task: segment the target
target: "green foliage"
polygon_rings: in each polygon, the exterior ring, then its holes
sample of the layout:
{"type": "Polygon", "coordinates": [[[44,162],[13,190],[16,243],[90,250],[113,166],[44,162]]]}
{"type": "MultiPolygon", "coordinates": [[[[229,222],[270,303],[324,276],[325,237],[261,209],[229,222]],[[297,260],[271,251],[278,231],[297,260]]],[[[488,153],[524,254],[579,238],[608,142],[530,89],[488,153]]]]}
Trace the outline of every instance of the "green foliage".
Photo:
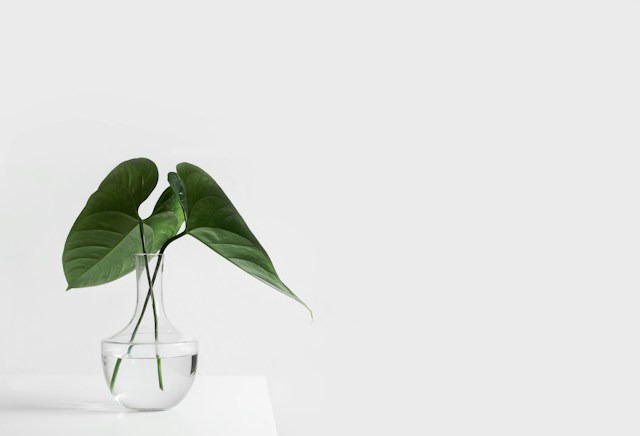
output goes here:
{"type": "Polygon", "coordinates": [[[172,187],[176,186],[179,197],[183,198],[182,203],[184,210],[188,211],[186,225],[186,233],[194,237],[232,263],[251,275],[307,307],[280,279],[267,253],[258,241],[229,199],[212,177],[197,166],[187,163],[177,164],[177,181],[175,175],[169,174],[172,187]],[[180,195],[181,190],[185,195],[180,195]]]}
{"type": "Polygon", "coordinates": [[[307,307],[280,279],[268,255],[224,192],[209,174],[192,164],[182,163],[177,166],[177,171],[168,174],[169,187],[164,190],[150,216],[143,220],[138,213],[139,206],[146,200],[157,185],[158,173],[156,165],[148,159],[138,158],[121,163],[108,175],[93,194],[71,228],[63,252],[63,266],[69,289],[101,285],[117,279],[134,270],[134,254],[143,251],[140,224],[144,234],[144,250],[148,253],[162,252],[171,241],[185,234],[189,234],[246,272],[307,307]],[[178,232],[186,221],[185,232],[178,232]]]}
{"type": "Polygon", "coordinates": [[[179,201],[172,190],[169,186],[162,194],[157,203],[150,217],[142,222],[152,228],[154,234],[151,249],[146,252],[154,253],[158,252],[167,241],[178,233],[184,222],[184,215],[179,201]]]}
{"type": "MultiPolygon", "coordinates": [[[[141,251],[138,208],[149,195],[157,183],[158,173],[154,163],[146,159],[134,159],[118,165],[102,182],[95,193],[91,195],[86,205],[74,223],[66,241],[63,254],[63,266],[69,289],[73,288],[99,285],[116,279],[134,270],[133,253],[141,251]]],[[[146,240],[152,240],[153,232],[149,226],[144,226],[144,232],[146,240]]]]}

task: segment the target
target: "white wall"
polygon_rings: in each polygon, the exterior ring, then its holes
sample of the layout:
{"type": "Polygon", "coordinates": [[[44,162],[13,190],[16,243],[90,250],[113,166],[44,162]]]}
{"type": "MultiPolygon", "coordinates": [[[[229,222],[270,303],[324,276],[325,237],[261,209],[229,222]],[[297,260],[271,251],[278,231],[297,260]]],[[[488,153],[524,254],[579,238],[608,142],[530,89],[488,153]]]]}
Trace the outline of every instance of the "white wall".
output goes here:
{"type": "Polygon", "coordinates": [[[0,5],[0,192],[3,198],[0,261],[0,372],[100,374],[99,341],[124,325],[133,311],[134,278],[130,276],[106,286],[66,292],[60,259],[66,233],[91,192],[114,165],[133,156],[153,158],[163,175],[183,160],[207,169],[225,189],[270,254],[283,278],[314,310],[317,319],[311,324],[303,308],[233,267],[194,240],[183,238],[168,249],[165,281],[167,312],[176,325],[200,339],[202,374],[267,374],[281,435],[498,435],[637,434],[640,402],[640,226],[638,4],[634,2],[435,2],[330,0],[321,2],[106,2],[16,2],[0,5]]]}

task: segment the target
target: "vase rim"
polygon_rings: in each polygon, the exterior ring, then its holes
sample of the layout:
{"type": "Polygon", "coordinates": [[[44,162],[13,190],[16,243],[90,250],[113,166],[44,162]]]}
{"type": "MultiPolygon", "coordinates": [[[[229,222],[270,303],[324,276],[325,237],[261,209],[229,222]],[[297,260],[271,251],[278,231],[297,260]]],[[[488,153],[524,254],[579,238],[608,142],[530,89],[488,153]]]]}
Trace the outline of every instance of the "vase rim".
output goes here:
{"type": "Polygon", "coordinates": [[[164,253],[134,253],[134,256],[157,256],[161,257],[164,256],[164,253]]]}

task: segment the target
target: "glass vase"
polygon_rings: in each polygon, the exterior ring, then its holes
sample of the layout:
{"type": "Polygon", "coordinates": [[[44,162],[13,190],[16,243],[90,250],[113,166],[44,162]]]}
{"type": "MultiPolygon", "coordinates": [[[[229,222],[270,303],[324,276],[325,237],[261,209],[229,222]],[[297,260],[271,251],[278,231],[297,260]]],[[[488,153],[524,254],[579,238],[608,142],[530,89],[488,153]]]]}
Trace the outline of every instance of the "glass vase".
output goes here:
{"type": "Polygon", "coordinates": [[[135,313],[130,323],[118,333],[102,341],[102,357],[104,374],[111,393],[119,403],[128,408],[141,411],[166,410],[178,404],[185,396],[191,387],[196,373],[198,349],[197,341],[183,334],[170,323],[165,313],[162,290],[163,254],[135,254],[137,286],[137,301],[135,313]]]}

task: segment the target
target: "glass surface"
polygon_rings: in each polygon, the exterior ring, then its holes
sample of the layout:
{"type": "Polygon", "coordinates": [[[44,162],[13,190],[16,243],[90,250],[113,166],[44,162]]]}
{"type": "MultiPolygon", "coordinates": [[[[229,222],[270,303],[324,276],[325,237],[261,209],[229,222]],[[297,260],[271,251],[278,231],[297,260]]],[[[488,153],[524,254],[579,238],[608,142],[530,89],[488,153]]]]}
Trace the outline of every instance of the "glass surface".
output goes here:
{"type": "Polygon", "coordinates": [[[155,254],[136,254],[137,301],[135,313],[130,323],[121,331],[102,341],[102,357],[105,379],[112,394],[119,403],[128,408],[138,410],[164,410],[173,407],[183,399],[191,387],[196,373],[198,346],[196,341],[177,330],[167,319],[164,309],[162,291],[163,255],[155,254]]]}

